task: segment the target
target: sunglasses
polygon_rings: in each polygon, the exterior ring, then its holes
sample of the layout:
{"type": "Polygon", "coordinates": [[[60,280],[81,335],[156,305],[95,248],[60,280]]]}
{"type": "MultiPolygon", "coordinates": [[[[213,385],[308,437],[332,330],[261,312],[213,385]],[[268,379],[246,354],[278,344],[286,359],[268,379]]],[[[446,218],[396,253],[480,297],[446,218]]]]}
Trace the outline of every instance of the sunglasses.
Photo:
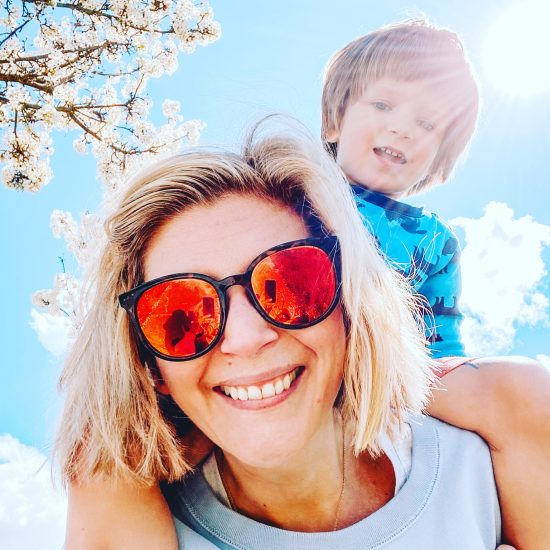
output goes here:
{"type": "Polygon", "coordinates": [[[180,273],[164,276],[142,284],[119,296],[120,305],[128,312],[133,330],[142,346],[159,358],[174,361],[186,361],[200,357],[213,349],[223,334],[227,316],[227,291],[231,286],[239,285],[245,288],[251,304],[264,319],[274,326],[286,329],[301,329],[315,325],[327,317],[338,303],[340,282],[340,261],[338,239],[334,236],[303,239],[278,245],[262,253],[252,261],[246,272],[217,280],[201,273],[180,273]]]}

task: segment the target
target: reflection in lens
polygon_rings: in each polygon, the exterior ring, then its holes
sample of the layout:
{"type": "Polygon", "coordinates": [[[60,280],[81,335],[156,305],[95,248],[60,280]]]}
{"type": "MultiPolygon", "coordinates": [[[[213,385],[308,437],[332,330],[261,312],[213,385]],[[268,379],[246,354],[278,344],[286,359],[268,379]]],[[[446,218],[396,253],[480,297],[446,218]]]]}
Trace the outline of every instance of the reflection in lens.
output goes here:
{"type": "Polygon", "coordinates": [[[151,346],[163,355],[182,358],[192,356],[206,349],[216,337],[220,322],[220,302],[214,287],[206,281],[195,279],[176,279],[158,284],[144,292],[138,301],[136,310],[139,323],[143,334],[151,346]]]}
{"type": "Polygon", "coordinates": [[[269,316],[276,321],[283,324],[298,326],[307,325],[315,321],[324,315],[333,302],[336,290],[336,279],[333,265],[327,253],[317,247],[309,246],[301,246],[279,251],[263,259],[254,269],[252,276],[252,285],[254,293],[260,305],[269,316]]]}

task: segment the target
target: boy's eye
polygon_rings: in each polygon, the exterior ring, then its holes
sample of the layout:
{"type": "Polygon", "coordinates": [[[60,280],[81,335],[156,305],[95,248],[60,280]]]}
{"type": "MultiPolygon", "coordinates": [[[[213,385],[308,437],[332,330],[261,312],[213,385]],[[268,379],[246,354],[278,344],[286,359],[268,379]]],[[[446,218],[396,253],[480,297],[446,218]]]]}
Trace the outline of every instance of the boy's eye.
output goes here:
{"type": "Polygon", "coordinates": [[[381,101],[376,101],[378,102],[373,102],[373,106],[377,109],[383,111],[391,110],[391,107],[387,104],[386,103],[381,101]]]}
{"type": "Polygon", "coordinates": [[[418,123],[421,127],[428,131],[431,131],[435,129],[435,125],[425,120],[419,120],[418,123]]]}

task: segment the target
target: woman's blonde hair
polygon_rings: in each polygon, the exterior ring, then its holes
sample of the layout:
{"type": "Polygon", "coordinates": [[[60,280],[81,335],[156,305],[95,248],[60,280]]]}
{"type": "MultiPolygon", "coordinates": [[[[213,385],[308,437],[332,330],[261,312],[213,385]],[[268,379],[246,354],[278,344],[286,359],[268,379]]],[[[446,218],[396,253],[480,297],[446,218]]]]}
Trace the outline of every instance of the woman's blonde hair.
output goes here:
{"type": "Polygon", "coordinates": [[[378,29],[356,39],[334,54],[327,64],[325,71],[322,99],[322,136],[325,141],[330,141],[330,136],[338,132],[347,107],[365,93],[369,85],[384,77],[390,77],[399,80],[424,82],[447,101],[447,112],[440,114],[449,119],[438,153],[427,176],[407,191],[407,195],[415,194],[449,178],[458,159],[465,151],[475,131],[480,105],[478,84],[459,35],[451,30],[432,24],[422,18],[401,22],[378,29]]]}
{"type": "Polygon", "coordinates": [[[354,451],[379,452],[379,436],[403,420],[407,412],[419,413],[424,406],[431,380],[431,371],[425,348],[422,327],[415,309],[415,300],[406,281],[387,267],[377,251],[357,212],[349,186],[333,161],[312,138],[293,132],[291,136],[263,136],[257,128],[251,135],[241,155],[196,149],[160,162],[137,176],[129,183],[114,214],[106,220],[106,243],[94,275],[87,283],[93,290],[92,305],[63,371],[60,383],[67,396],[57,439],[56,453],[66,480],[97,476],[150,483],[181,478],[189,469],[182,440],[177,433],[177,418],[162,408],[152,382],[152,370],[143,366],[131,331],[127,314],[118,304],[118,295],[144,281],[143,259],[152,237],[170,219],[196,205],[209,205],[226,195],[237,194],[251,195],[292,208],[309,224],[312,213],[326,231],[338,236],[341,248],[342,266],[341,297],[347,332],[347,344],[341,405],[345,420],[355,427],[354,451]]]}

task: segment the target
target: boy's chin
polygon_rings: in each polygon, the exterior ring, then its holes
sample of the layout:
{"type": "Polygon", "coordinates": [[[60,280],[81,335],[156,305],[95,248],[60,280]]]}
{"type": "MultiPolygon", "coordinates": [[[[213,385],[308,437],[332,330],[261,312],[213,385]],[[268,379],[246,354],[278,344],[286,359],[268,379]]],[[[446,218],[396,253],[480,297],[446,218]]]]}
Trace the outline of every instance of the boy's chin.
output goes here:
{"type": "Polygon", "coordinates": [[[362,188],[385,196],[392,199],[397,200],[405,194],[405,191],[398,191],[390,189],[383,185],[379,185],[360,182],[353,181],[349,180],[354,184],[362,188]]]}

